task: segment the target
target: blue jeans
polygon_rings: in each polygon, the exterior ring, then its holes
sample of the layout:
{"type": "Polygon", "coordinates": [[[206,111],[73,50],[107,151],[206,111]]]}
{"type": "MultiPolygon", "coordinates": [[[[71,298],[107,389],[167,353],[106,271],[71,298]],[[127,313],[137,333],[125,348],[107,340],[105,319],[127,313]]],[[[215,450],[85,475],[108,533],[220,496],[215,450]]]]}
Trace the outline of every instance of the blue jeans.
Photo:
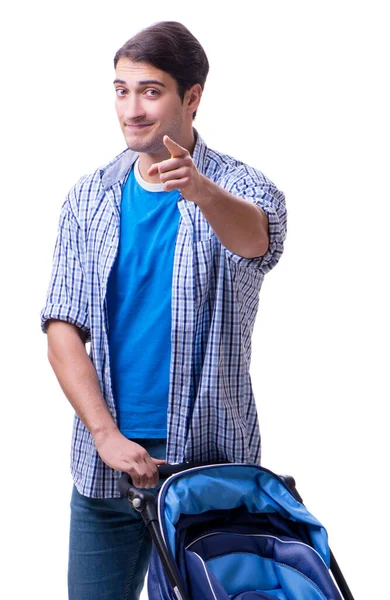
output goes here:
{"type": "MultiPolygon", "coordinates": [[[[141,517],[131,506],[126,498],[110,499],[98,499],[81,496],[74,486],[71,502],[71,512],[68,577],[69,600],[138,600],[143,587],[151,552],[152,540],[141,517]]],[[[166,440],[158,439],[154,440],[136,440],[155,458],[165,459],[166,449],[166,440]]],[[[150,491],[157,494],[158,487],[150,491]]]]}

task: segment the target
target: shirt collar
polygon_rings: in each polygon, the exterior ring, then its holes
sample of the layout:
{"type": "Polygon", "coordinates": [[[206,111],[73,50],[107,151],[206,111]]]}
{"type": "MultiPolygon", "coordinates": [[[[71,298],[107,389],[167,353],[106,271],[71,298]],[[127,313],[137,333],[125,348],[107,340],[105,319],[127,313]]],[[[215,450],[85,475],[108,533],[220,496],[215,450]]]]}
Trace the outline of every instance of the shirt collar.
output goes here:
{"type": "MultiPolygon", "coordinates": [[[[127,149],[120,154],[110,163],[100,170],[101,181],[104,189],[107,190],[119,181],[124,180],[126,176],[138,157],[138,153],[128,149],[127,149]]],[[[196,130],[195,128],[194,131],[196,138],[196,142],[192,157],[197,168],[202,174],[204,171],[204,166],[207,149],[206,144],[196,130]]]]}
{"type": "Polygon", "coordinates": [[[199,172],[204,173],[205,169],[205,159],[207,152],[207,147],[204,141],[194,127],[195,138],[196,136],[196,142],[192,156],[194,163],[197,168],[199,172]]]}

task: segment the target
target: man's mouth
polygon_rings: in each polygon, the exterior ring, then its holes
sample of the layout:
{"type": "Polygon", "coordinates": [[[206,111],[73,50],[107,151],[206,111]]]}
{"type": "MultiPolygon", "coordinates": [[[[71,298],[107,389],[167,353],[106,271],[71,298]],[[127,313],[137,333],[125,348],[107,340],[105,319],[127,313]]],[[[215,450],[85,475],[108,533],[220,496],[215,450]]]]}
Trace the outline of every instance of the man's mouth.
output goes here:
{"type": "Polygon", "coordinates": [[[152,123],[139,123],[135,124],[131,123],[125,123],[125,127],[131,130],[142,129],[152,125],[152,123]]]}

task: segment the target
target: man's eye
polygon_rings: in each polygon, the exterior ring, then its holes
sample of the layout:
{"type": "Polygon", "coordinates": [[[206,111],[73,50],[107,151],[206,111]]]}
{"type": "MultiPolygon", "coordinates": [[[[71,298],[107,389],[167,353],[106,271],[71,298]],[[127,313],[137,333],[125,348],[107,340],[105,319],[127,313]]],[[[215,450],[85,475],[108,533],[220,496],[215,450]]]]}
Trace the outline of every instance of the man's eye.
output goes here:
{"type": "Polygon", "coordinates": [[[116,95],[120,97],[123,97],[125,95],[126,91],[122,88],[116,88],[116,95]]]}
{"type": "Polygon", "coordinates": [[[155,97],[159,95],[161,93],[158,90],[154,89],[149,89],[145,92],[147,96],[151,97],[155,97]]]}

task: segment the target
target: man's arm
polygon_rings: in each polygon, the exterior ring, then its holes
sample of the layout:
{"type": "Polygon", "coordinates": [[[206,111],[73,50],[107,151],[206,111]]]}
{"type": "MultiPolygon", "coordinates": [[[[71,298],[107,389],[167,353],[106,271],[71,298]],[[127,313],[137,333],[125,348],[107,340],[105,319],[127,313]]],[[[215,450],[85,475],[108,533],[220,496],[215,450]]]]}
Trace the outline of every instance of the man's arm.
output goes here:
{"type": "Polygon", "coordinates": [[[223,246],[232,252],[246,258],[252,258],[262,256],[267,252],[269,242],[268,231],[268,217],[261,208],[224,190],[205,176],[198,172],[192,160],[190,153],[168,137],[164,135],[164,143],[170,152],[172,158],[153,165],[147,173],[152,176],[158,173],[166,191],[179,190],[187,200],[196,203],[223,246]]]}
{"type": "Polygon", "coordinates": [[[146,488],[155,487],[158,482],[158,474],[156,465],[166,462],[150,457],[146,450],[136,443],[129,440],[121,434],[110,413],[102,396],[96,371],[86,351],[83,332],[77,327],[64,321],[50,320],[47,327],[48,343],[48,355],[49,361],[65,394],[79,417],[93,436],[98,453],[104,462],[113,469],[128,473],[132,478],[135,486],[146,488]]]}
{"type": "Polygon", "coordinates": [[[267,251],[269,241],[268,236],[268,219],[266,214],[256,205],[242,198],[237,197],[223,189],[203,175],[200,175],[201,181],[197,195],[191,196],[199,208],[223,246],[235,254],[247,258],[262,257],[267,251]]]}

